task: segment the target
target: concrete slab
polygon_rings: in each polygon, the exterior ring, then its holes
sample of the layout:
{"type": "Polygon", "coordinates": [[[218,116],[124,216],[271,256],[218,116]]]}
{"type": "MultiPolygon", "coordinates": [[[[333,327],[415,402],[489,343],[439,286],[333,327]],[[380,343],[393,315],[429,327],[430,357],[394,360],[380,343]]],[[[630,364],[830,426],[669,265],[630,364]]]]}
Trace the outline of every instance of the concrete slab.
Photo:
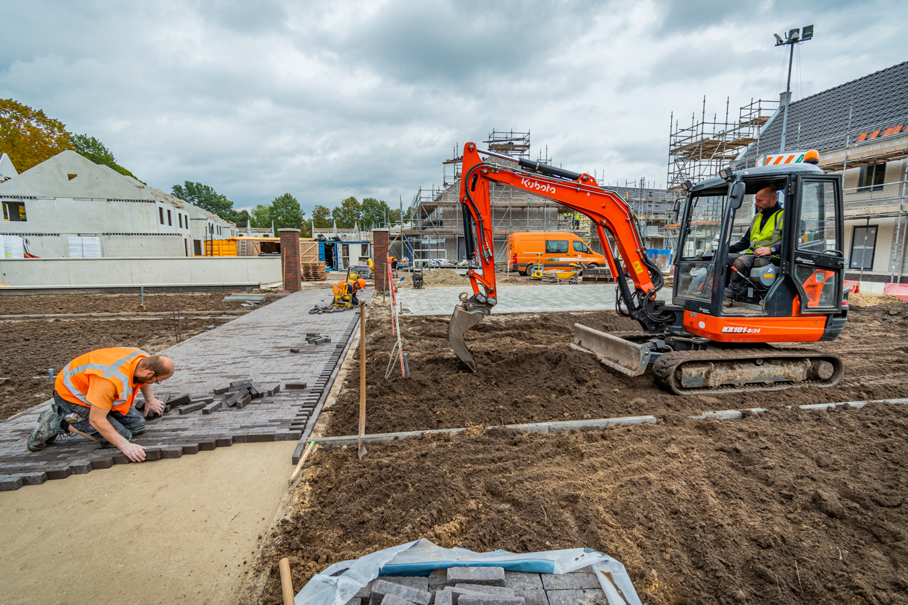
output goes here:
{"type": "MultiPolygon", "coordinates": [[[[616,287],[612,284],[598,284],[594,285],[569,285],[499,286],[499,302],[492,313],[507,313],[614,310],[615,306],[616,287]]],[[[468,283],[463,286],[419,289],[401,288],[399,294],[402,304],[410,309],[412,315],[450,315],[459,301],[459,294],[470,290],[468,283]]],[[[670,301],[671,290],[664,287],[658,294],[658,300],[670,301]]]]}

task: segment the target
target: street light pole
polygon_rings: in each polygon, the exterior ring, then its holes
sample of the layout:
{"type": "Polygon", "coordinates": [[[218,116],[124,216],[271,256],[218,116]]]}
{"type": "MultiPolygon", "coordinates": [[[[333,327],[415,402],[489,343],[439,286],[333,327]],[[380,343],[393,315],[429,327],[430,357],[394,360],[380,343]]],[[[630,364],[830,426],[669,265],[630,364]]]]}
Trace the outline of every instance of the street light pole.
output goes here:
{"type": "Polygon", "coordinates": [[[788,111],[790,103],[790,84],[793,56],[794,45],[799,42],[805,42],[813,38],[813,25],[803,27],[803,36],[801,29],[795,28],[790,30],[786,36],[786,40],[784,42],[781,37],[775,34],[776,42],[776,46],[786,45],[790,45],[790,55],[785,97],[785,102],[783,112],[783,120],[780,147],[780,153],[785,152],[788,111]]]}

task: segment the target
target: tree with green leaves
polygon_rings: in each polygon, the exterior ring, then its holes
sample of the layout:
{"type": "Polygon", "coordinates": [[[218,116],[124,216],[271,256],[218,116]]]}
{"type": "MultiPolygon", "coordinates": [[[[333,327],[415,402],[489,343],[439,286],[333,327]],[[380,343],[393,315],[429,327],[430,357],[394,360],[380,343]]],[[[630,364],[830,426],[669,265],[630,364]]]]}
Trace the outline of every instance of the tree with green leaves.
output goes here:
{"type": "Polygon", "coordinates": [[[226,220],[237,224],[240,215],[233,209],[233,202],[229,200],[223,195],[217,193],[212,187],[196,182],[185,181],[183,186],[175,184],[172,188],[172,195],[189,203],[213,213],[226,220]]]}
{"type": "Polygon", "coordinates": [[[362,206],[355,197],[351,196],[343,200],[340,205],[334,208],[331,213],[333,218],[336,220],[338,228],[342,228],[349,229],[353,228],[355,224],[361,222],[362,216],[362,206]]]}
{"type": "Polygon", "coordinates": [[[309,229],[305,222],[305,213],[301,209],[299,202],[289,192],[277,197],[268,205],[259,205],[252,211],[252,219],[255,224],[262,227],[270,227],[273,223],[275,230],[283,228],[294,228],[301,229],[301,234],[308,233],[309,229]]]}
{"type": "Polygon", "coordinates": [[[101,165],[105,165],[126,176],[136,178],[130,171],[117,164],[115,157],[106,147],[103,143],[94,137],[82,134],[76,134],[71,136],[71,141],[74,151],[95,163],[101,165]]]}
{"type": "Polygon", "coordinates": [[[256,225],[250,214],[246,209],[241,209],[236,215],[237,220],[233,221],[237,226],[241,228],[245,228],[248,223],[250,227],[255,227],[256,225]]]}
{"type": "Polygon", "coordinates": [[[361,207],[361,216],[362,224],[361,226],[363,230],[369,230],[375,227],[379,227],[385,223],[391,216],[391,210],[387,203],[373,198],[364,198],[361,207]]]}
{"type": "Polygon", "coordinates": [[[17,170],[23,172],[47,160],[63,151],[72,149],[70,136],[62,122],[48,117],[40,110],[35,110],[12,99],[0,99],[0,151],[7,153],[17,170]]]}
{"type": "Polygon", "coordinates": [[[313,218],[315,227],[323,229],[332,227],[332,215],[331,210],[324,206],[320,205],[316,205],[313,209],[313,218]]]}

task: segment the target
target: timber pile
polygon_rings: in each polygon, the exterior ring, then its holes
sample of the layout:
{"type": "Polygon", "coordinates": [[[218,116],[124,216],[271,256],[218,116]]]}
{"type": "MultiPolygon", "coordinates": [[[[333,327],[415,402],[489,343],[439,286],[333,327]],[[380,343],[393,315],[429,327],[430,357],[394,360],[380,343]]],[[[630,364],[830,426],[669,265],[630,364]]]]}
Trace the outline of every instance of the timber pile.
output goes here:
{"type": "Polygon", "coordinates": [[[327,279],[326,267],[325,263],[315,262],[301,262],[301,277],[302,281],[321,281],[327,279]]]}

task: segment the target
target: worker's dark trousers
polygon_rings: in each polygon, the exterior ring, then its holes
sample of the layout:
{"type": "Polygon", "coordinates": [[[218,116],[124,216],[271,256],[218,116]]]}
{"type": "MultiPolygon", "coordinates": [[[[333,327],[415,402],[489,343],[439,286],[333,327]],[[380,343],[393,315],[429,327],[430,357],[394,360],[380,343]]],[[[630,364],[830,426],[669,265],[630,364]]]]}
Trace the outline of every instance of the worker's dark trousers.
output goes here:
{"type": "MultiPolygon", "coordinates": [[[[54,391],[53,395],[54,401],[53,407],[56,413],[63,417],[71,413],[77,413],[83,420],[73,423],[62,421],[63,428],[70,426],[93,437],[100,442],[102,447],[114,447],[89,423],[89,416],[90,408],[72,403],[64,399],[54,391]]],[[[111,410],[107,415],[107,419],[116,431],[127,440],[131,440],[133,436],[140,434],[146,430],[145,420],[141,412],[133,405],[126,414],[111,410]]]]}
{"type": "Polygon", "coordinates": [[[754,267],[760,268],[767,265],[772,264],[772,256],[765,256],[757,258],[752,254],[740,255],[732,264],[739,272],[732,272],[729,286],[736,292],[740,290],[743,280],[742,274],[749,278],[750,269],[754,267]]]}

